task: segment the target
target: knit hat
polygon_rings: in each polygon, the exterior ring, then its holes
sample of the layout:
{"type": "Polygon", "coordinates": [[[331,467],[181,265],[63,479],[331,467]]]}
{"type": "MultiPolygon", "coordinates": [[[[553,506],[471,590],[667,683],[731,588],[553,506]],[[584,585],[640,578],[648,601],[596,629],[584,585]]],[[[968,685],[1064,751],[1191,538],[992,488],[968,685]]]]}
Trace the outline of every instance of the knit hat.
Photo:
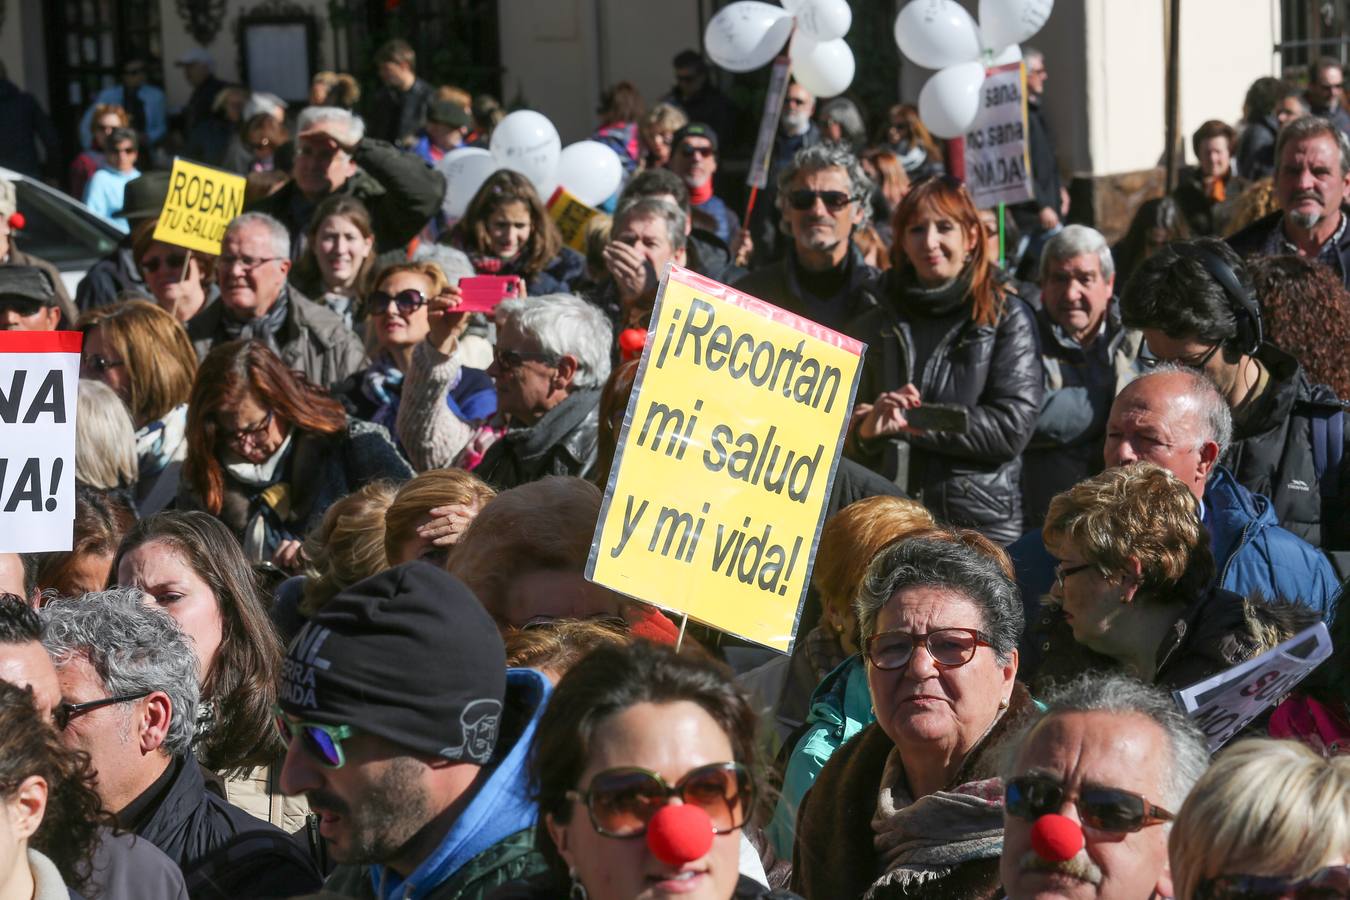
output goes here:
{"type": "Polygon", "coordinates": [[[37,301],[46,306],[57,306],[59,301],[49,275],[41,269],[30,266],[7,266],[0,266],[0,299],[9,299],[14,298],[37,301]]]}
{"type": "Polygon", "coordinates": [[[413,561],[381,572],[342,591],[312,617],[290,645],[283,668],[279,703],[287,713],[316,723],[351,726],[359,732],[377,735],[410,750],[451,760],[486,764],[491,758],[497,739],[505,694],[506,670],[504,645],[494,622],[470,590],[450,573],[422,561],[413,561]]]}
{"type": "Polygon", "coordinates": [[[715,130],[707,124],[695,122],[686,125],[675,132],[672,138],[671,147],[677,150],[687,137],[699,137],[710,141],[714,155],[718,153],[719,143],[718,136],[715,130]]]}

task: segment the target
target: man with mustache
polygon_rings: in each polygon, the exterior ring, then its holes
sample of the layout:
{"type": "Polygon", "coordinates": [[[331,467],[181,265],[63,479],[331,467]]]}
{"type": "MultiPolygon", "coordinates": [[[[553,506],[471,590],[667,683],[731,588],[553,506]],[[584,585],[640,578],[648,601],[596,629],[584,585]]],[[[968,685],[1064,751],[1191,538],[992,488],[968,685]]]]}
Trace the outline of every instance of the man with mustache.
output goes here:
{"type": "Polygon", "coordinates": [[[1083,675],[1044,698],[1046,710],[1012,740],[1003,777],[1005,788],[1004,837],[1000,873],[1009,900],[1045,900],[1056,897],[1078,900],[1139,900],[1174,896],[1169,863],[1167,822],[1172,819],[1209,762],[1204,738],[1165,693],[1122,675],[1083,675]]]}
{"type": "Polygon", "coordinates": [[[1343,205],[1350,180],[1350,141],[1330,120],[1316,116],[1303,116],[1288,123],[1280,130],[1275,149],[1274,186],[1280,209],[1250,225],[1227,240],[1240,256],[1293,254],[1317,260],[1330,266],[1350,288],[1350,229],[1343,205]]]}

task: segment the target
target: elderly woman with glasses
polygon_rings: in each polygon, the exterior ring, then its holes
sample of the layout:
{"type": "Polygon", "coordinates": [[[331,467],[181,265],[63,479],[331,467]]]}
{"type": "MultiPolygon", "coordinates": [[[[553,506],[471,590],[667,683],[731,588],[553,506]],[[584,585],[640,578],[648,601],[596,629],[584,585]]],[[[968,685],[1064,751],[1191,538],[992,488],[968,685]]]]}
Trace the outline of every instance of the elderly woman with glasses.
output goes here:
{"type": "Polygon", "coordinates": [[[291,574],[299,569],[302,538],[319,523],[330,504],[376,478],[403,481],[413,474],[383,427],[349,417],[340,402],[286,365],[261,341],[235,341],[216,346],[201,364],[190,396],[187,429],[189,449],[179,493],[179,508],[202,509],[222,519],[241,542],[250,563],[269,563],[291,574]]]}
{"type": "Polygon", "coordinates": [[[997,775],[1002,742],[1033,704],[1016,679],[1023,615],[1009,560],[1001,550],[974,531],[917,536],[889,546],[873,560],[854,602],[877,721],[834,753],[801,803],[793,859],[793,889],[805,896],[849,900],[864,897],[994,898],[1000,896],[999,859],[1002,847],[1002,785],[997,775]]]}
{"type": "Polygon", "coordinates": [[[741,830],[750,823],[761,795],[757,765],[757,716],[726,670],[717,665],[645,641],[628,646],[601,646],[564,674],[539,723],[530,760],[530,783],[539,808],[537,845],[550,865],[546,875],[507,886],[493,896],[499,900],[540,900],[565,897],[610,900],[679,896],[695,900],[733,900],[737,898],[791,898],[740,875],[741,830]]]}
{"type": "MultiPolygon", "coordinates": [[[[410,421],[422,422],[430,417],[443,422],[442,434],[451,445],[441,449],[442,457],[453,458],[497,408],[496,391],[486,371],[462,365],[457,343],[468,325],[468,314],[452,312],[459,296],[440,267],[432,261],[396,263],[382,270],[373,290],[366,296],[364,310],[372,363],[347,381],[339,391],[355,415],[396,432],[403,417],[410,434],[419,431],[410,421]],[[406,411],[402,399],[406,389],[409,399],[406,411]]],[[[427,448],[416,440],[400,444],[419,470],[427,468],[427,448]]]]}
{"type": "Polygon", "coordinates": [[[1214,585],[1216,568],[1199,503],[1190,489],[1171,472],[1153,463],[1140,462],[1103,472],[1056,496],[1051,502],[1043,531],[1046,547],[1059,561],[1051,597],[1061,607],[1042,647],[1044,662],[1030,683],[1034,685],[1091,668],[1119,668],[1146,682],[1174,689],[1189,685],[1262,653],[1318,620],[1316,612],[1298,604],[1270,603],[1258,597],[1246,598],[1214,585]]]}

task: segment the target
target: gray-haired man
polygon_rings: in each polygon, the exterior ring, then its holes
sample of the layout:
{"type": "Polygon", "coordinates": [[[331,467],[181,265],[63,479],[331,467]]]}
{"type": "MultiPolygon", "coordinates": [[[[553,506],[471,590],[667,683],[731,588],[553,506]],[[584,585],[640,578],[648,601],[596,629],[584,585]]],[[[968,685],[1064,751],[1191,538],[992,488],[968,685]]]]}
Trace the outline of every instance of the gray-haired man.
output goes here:
{"type": "Polygon", "coordinates": [[[240,897],[290,896],[318,889],[318,874],[301,848],[280,830],[245,813],[208,788],[201,768],[192,755],[199,699],[197,660],[189,642],[173,620],[138,589],[117,589],[52,602],[41,610],[46,627],[41,639],[56,666],[63,701],[52,714],[65,742],[88,753],[97,778],[96,787],[104,807],[115,815],[118,825],[155,845],[182,869],[192,897],[216,896],[228,884],[240,897]]]}
{"type": "Polygon", "coordinates": [[[1010,900],[1059,897],[1087,900],[1137,900],[1173,896],[1168,855],[1168,824],[1209,762],[1204,738],[1165,693],[1121,675],[1084,675],[1043,699],[1048,709],[1012,740],[1005,775],[1004,839],[1001,872],[1003,886],[1010,900]]]}
{"type": "Polygon", "coordinates": [[[782,230],[793,239],[785,258],[755,270],[734,284],[737,289],[839,331],[869,305],[878,271],[866,263],[851,237],[856,229],[868,224],[872,186],[855,155],[836,145],[817,144],[800,151],[778,176],[777,202],[782,214],[782,230]]]}
{"type": "Polygon", "coordinates": [[[1107,417],[1114,396],[1138,373],[1138,357],[1142,341],[1139,332],[1123,327],[1114,293],[1115,268],[1107,240],[1093,228],[1071,224],[1050,239],[1042,251],[1040,263],[1041,306],[1037,311],[1045,394],[1032,440],[1024,455],[1023,489],[1025,526],[1039,527],[1053,495],[1102,470],[1102,451],[1107,417]]]}

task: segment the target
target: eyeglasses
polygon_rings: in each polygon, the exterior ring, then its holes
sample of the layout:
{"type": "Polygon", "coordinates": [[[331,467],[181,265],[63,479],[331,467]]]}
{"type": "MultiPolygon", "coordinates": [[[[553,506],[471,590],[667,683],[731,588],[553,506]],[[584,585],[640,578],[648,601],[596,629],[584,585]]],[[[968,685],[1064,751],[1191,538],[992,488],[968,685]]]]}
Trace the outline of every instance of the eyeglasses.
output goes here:
{"type": "Polygon", "coordinates": [[[423,293],[415,289],[409,288],[394,294],[381,291],[375,291],[370,294],[367,301],[368,311],[373,314],[381,314],[387,311],[388,306],[391,302],[395,304],[399,313],[405,316],[410,315],[427,303],[427,299],[423,293]]]}
{"type": "Polygon", "coordinates": [[[355,730],[349,725],[332,725],[291,719],[279,706],[273,706],[274,722],[283,740],[289,745],[299,736],[303,748],[322,763],[331,768],[341,768],[345,763],[345,754],[341,743],[355,736],[355,730]]]}
{"type": "Polygon", "coordinates": [[[517,369],[527,361],[536,361],[543,362],[551,366],[557,366],[559,358],[551,354],[536,352],[504,350],[497,346],[494,350],[494,362],[498,369],[505,371],[511,371],[517,369]]]}
{"type": "Polygon", "coordinates": [[[221,429],[220,436],[228,444],[239,447],[259,439],[268,429],[274,420],[274,412],[270,410],[258,424],[235,430],[221,429]]]}
{"type": "Polygon", "coordinates": [[[876,668],[882,670],[897,670],[905,668],[910,662],[917,646],[923,645],[936,665],[942,668],[956,668],[969,663],[978,646],[991,646],[989,637],[980,631],[962,628],[943,628],[924,634],[912,634],[900,631],[881,632],[868,638],[865,649],[866,658],[876,668]]]}
{"type": "Polygon", "coordinates": [[[1236,900],[1241,897],[1250,900],[1327,900],[1350,897],[1350,866],[1326,866],[1305,879],[1291,879],[1275,876],[1223,875],[1201,881],[1195,895],[1198,900],[1236,900]]]}
{"type": "Polygon", "coordinates": [[[186,261],[187,257],[185,253],[172,253],[163,257],[151,257],[143,259],[141,263],[142,272],[154,274],[163,266],[167,266],[170,271],[181,271],[186,261]]]}
{"type": "MultiPolygon", "coordinates": [[[[1117,833],[1136,832],[1145,827],[1173,820],[1174,814],[1149,802],[1139,794],[1111,787],[1083,787],[1073,801],[1083,824],[1096,830],[1117,833]]],[[[1068,794],[1062,784],[1044,776],[1027,775],[1013,778],[1007,782],[1005,791],[1006,809],[1010,814],[1029,821],[1034,821],[1044,815],[1058,812],[1065,804],[1068,794]]]]}
{"type": "Polygon", "coordinates": [[[1094,564],[1089,563],[1071,567],[1067,569],[1057,566],[1054,571],[1056,585],[1062,592],[1066,580],[1079,572],[1089,569],[1094,568],[1094,564]]]}
{"type": "Polygon", "coordinates": [[[227,272],[232,271],[237,263],[241,265],[246,273],[250,272],[266,263],[283,259],[286,257],[273,257],[257,258],[245,255],[222,254],[217,258],[222,269],[227,272]]]}
{"type": "Polygon", "coordinates": [[[132,146],[124,146],[122,147],[115,147],[106,152],[110,154],[123,156],[134,155],[138,152],[136,147],[132,146]]]}
{"type": "Polygon", "coordinates": [[[142,699],[152,692],[148,690],[137,693],[113,696],[105,698],[73,704],[65,702],[59,704],[52,710],[53,720],[59,730],[64,731],[73,719],[99,708],[142,699]]]}
{"type": "Polygon", "coordinates": [[[125,366],[125,361],[109,359],[99,354],[95,354],[84,358],[83,365],[89,370],[99,374],[102,374],[111,369],[125,366]]]}
{"type": "Polygon", "coordinates": [[[714,154],[714,149],[710,146],[697,146],[686,144],[681,144],[680,151],[684,156],[688,157],[711,158],[714,154]]]}
{"type": "Polygon", "coordinates": [[[614,838],[632,838],[644,834],[650,819],[674,797],[707,813],[717,834],[725,834],[743,826],[752,803],[753,785],[748,771],[735,762],[709,764],[692,770],[670,787],[658,773],[635,767],[618,768],[602,771],[593,777],[587,791],[567,791],[566,798],[586,804],[592,826],[598,834],[614,838]]]}
{"type": "Polygon", "coordinates": [[[829,212],[838,212],[848,206],[855,198],[846,192],[838,191],[815,191],[802,189],[793,191],[788,196],[789,202],[793,209],[800,211],[805,211],[813,208],[817,199],[821,200],[829,212]]]}

